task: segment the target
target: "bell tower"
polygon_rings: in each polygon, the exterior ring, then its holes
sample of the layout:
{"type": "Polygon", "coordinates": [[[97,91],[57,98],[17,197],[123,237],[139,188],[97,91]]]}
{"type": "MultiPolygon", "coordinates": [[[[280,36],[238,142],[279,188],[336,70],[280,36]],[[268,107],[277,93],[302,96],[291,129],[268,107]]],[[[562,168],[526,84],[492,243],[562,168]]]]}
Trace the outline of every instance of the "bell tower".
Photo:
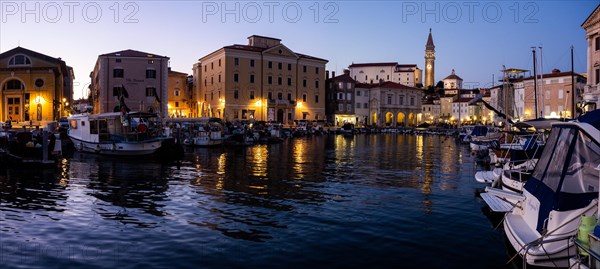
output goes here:
{"type": "Polygon", "coordinates": [[[435,86],[434,70],[435,54],[435,47],[432,36],[431,29],[430,27],[430,31],[426,45],[425,56],[425,82],[424,87],[426,88],[430,86],[435,86]]]}

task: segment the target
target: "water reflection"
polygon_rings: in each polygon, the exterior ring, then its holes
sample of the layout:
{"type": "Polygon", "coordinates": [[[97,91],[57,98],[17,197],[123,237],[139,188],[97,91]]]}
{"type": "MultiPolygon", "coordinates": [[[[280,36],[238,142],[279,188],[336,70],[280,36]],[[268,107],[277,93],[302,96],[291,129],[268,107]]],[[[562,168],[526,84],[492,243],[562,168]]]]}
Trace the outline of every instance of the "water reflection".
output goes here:
{"type": "MultiPolygon", "coordinates": [[[[27,220],[27,214],[54,211],[61,214],[48,214],[65,226],[78,228],[78,235],[70,237],[73,231],[53,223],[41,222],[33,230],[43,227],[39,234],[61,238],[86,237],[105,245],[121,241],[136,242],[141,256],[182,257],[176,260],[207,260],[220,265],[220,260],[242,251],[262,262],[277,257],[308,263],[305,258],[311,261],[344,261],[349,255],[352,262],[368,256],[363,262],[384,261],[402,265],[394,259],[394,251],[422,254],[430,248],[422,237],[438,240],[439,236],[452,236],[458,232],[438,231],[436,225],[447,221],[447,216],[456,212],[449,204],[469,205],[473,199],[471,194],[466,201],[455,202],[455,191],[462,186],[460,180],[464,155],[459,145],[443,137],[410,135],[382,134],[381,135],[325,136],[288,140],[280,144],[238,148],[187,149],[184,158],[179,163],[163,164],[141,160],[115,159],[83,154],[63,159],[57,169],[42,173],[10,170],[0,172],[0,231],[7,232],[13,241],[20,240],[15,229],[27,220]],[[295,259],[291,254],[302,253],[295,259]],[[207,247],[199,251],[198,245],[207,247]],[[419,231],[425,225],[426,232],[419,231]]],[[[466,224],[463,213],[461,219],[452,223],[466,224]]]]}
{"type": "Polygon", "coordinates": [[[168,189],[169,172],[170,168],[165,164],[150,162],[140,162],[140,160],[120,159],[98,156],[82,153],[75,153],[71,160],[72,165],[78,164],[82,169],[72,169],[71,177],[89,179],[86,185],[86,194],[105,203],[95,202],[94,212],[106,219],[118,221],[124,224],[131,224],[141,227],[156,227],[156,222],[145,218],[143,213],[159,217],[166,216],[163,203],[167,198],[165,193],[168,189]]]}
{"type": "Polygon", "coordinates": [[[54,168],[40,168],[30,169],[22,167],[11,168],[5,167],[0,170],[0,206],[3,207],[35,211],[39,210],[60,212],[64,210],[63,205],[67,197],[65,193],[65,181],[58,177],[58,169],[54,168]]]}

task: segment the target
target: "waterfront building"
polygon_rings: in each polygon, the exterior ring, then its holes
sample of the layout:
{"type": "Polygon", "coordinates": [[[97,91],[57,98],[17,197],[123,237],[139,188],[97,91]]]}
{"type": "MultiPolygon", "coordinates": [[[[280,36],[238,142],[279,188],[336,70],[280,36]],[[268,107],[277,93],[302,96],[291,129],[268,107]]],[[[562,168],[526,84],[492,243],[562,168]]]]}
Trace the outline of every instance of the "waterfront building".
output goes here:
{"type": "Polygon", "coordinates": [[[168,114],[170,118],[190,117],[194,116],[192,114],[195,102],[193,98],[192,93],[188,87],[188,75],[185,73],[174,71],[169,68],[168,71],[168,106],[168,114]]]}
{"type": "Polygon", "coordinates": [[[450,75],[443,79],[444,89],[462,89],[463,84],[463,80],[459,76],[455,74],[455,70],[453,68],[452,71],[450,75]]]}
{"type": "Polygon", "coordinates": [[[429,96],[425,98],[424,98],[422,102],[422,107],[423,121],[424,121],[430,124],[436,123],[440,117],[440,109],[441,111],[440,98],[437,96],[429,96]]]}
{"type": "Polygon", "coordinates": [[[248,37],[248,45],[241,45],[237,44],[223,47],[201,58],[194,66],[194,76],[199,98],[201,114],[221,118],[227,121],[238,120],[258,120],[275,121],[287,124],[293,124],[295,120],[325,120],[325,67],[327,60],[295,52],[282,44],[280,39],[255,35],[248,37]]]}
{"type": "Polygon", "coordinates": [[[356,103],[355,94],[355,81],[349,76],[349,70],[344,70],[344,74],[336,77],[334,72],[332,72],[332,78],[327,79],[326,84],[326,109],[327,121],[337,126],[341,126],[346,123],[357,124],[357,117],[355,113],[355,107],[362,106],[362,103],[356,103]]]}
{"type": "Polygon", "coordinates": [[[447,123],[450,123],[455,120],[452,116],[453,112],[453,102],[456,95],[458,95],[458,89],[444,89],[443,94],[439,97],[440,109],[439,121],[447,123]]]}
{"type": "Polygon", "coordinates": [[[396,62],[381,62],[379,63],[354,63],[349,66],[350,77],[358,83],[369,84],[373,84],[381,82],[389,81],[412,87],[422,87],[422,71],[418,68],[416,64],[399,64],[396,62]]]}
{"type": "Polygon", "coordinates": [[[383,127],[413,127],[423,120],[421,115],[423,93],[422,89],[411,87],[397,83],[388,81],[375,84],[358,84],[354,87],[362,92],[369,91],[369,102],[370,116],[368,124],[383,127]]]}
{"type": "MultiPolygon", "coordinates": [[[[486,107],[482,102],[477,103],[479,106],[478,111],[475,112],[476,116],[481,119],[480,122],[484,124],[488,124],[492,122],[495,115],[495,113],[491,110],[486,107]]],[[[489,104],[491,103],[491,91],[488,89],[480,89],[481,99],[485,102],[489,104]]]]}
{"type": "MultiPolygon", "coordinates": [[[[469,122],[473,122],[478,120],[475,113],[477,109],[475,105],[471,105],[471,101],[476,98],[479,91],[478,89],[456,89],[456,94],[453,96],[452,105],[452,113],[451,118],[453,122],[460,123],[469,122]]],[[[454,93],[455,91],[449,90],[448,92],[454,93]]]]}
{"type": "Polygon", "coordinates": [[[425,85],[424,83],[425,88],[431,87],[435,86],[435,47],[432,36],[431,29],[430,27],[430,30],[426,45],[425,54],[425,85]]]}
{"type": "Polygon", "coordinates": [[[168,93],[168,67],[169,57],[129,49],[120,51],[99,55],[91,75],[91,82],[90,89],[94,113],[103,113],[124,110],[151,112],[158,112],[163,116],[168,115],[167,107],[168,93]]]}
{"type": "MultiPolygon", "coordinates": [[[[555,68],[551,73],[538,75],[537,88],[537,106],[538,110],[537,117],[570,118],[573,116],[573,107],[572,78],[575,83],[575,100],[577,104],[581,98],[581,94],[584,90],[586,82],[586,78],[579,74],[573,74],[570,72],[562,72],[555,68]]],[[[512,118],[526,120],[536,118],[535,109],[536,105],[534,76],[532,76],[513,83],[515,91],[514,101],[515,107],[512,118]]]]}
{"type": "Polygon", "coordinates": [[[60,117],[68,115],[69,108],[68,104],[72,104],[73,86],[74,73],[72,68],[65,63],[61,58],[56,58],[21,47],[17,47],[0,54],[0,84],[1,88],[0,97],[1,102],[0,117],[3,121],[10,119],[14,121],[25,121],[43,125],[49,121],[58,121],[60,117]]]}
{"type": "Polygon", "coordinates": [[[370,105],[369,107],[370,99],[370,89],[366,88],[355,88],[355,95],[354,93],[355,101],[355,113],[357,120],[357,126],[365,126],[373,124],[370,120],[370,105]]]}
{"type": "Polygon", "coordinates": [[[587,49],[587,84],[583,93],[584,109],[585,111],[589,111],[600,108],[600,6],[599,4],[583,23],[581,26],[586,31],[587,49]]]}

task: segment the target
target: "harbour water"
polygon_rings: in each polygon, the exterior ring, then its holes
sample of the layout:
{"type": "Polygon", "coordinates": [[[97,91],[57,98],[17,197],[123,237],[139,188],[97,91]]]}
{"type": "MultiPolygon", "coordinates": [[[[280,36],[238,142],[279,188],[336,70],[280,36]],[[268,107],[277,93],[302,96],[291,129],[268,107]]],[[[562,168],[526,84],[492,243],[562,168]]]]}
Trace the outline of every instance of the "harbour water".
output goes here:
{"type": "Polygon", "coordinates": [[[501,230],[495,230],[491,222],[482,212],[483,202],[475,193],[481,187],[472,177],[478,167],[468,148],[445,136],[419,135],[373,134],[350,137],[336,136],[320,136],[288,140],[280,144],[243,148],[187,149],[181,162],[167,163],[133,159],[117,159],[79,153],[63,158],[56,169],[30,169],[2,167],[0,175],[0,268],[406,268],[507,268],[508,257],[501,230]]]}

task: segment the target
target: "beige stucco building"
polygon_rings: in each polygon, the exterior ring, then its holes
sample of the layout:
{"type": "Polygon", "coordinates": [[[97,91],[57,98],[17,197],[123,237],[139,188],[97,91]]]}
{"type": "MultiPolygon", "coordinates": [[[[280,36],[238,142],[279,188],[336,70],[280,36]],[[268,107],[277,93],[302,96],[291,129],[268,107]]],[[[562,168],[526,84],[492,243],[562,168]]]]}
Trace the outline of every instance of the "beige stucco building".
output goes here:
{"type": "Polygon", "coordinates": [[[592,110],[600,108],[600,5],[598,5],[581,26],[583,27],[586,32],[586,39],[588,44],[587,49],[587,84],[585,88],[585,92],[583,94],[583,100],[585,105],[584,110],[592,110]]]}
{"type": "Polygon", "coordinates": [[[412,87],[418,87],[422,86],[422,70],[415,64],[399,64],[396,62],[380,62],[378,63],[353,63],[348,68],[350,77],[358,83],[364,83],[369,84],[378,83],[382,81],[390,81],[412,87]]]}
{"type": "MultiPolygon", "coordinates": [[[[582,76],[576,73],[572,77],[572,72],[561,72],[560,70],[554,69],[551,73],[538,76],[537,103],[538,112],[537,117],[550,117],[573,118],[573,102],[572,81],[575,81],[575,103],[579,102],[587,80],[582,76]]],[[[514,83],[515,87],[514,106],[515,106],[513,118],[526,120],[530,119],[534,119],[536,115],[535,111],[536,103],[534,84],[534,77],[529,77],[514,83]],[[523,95],[517,94],[521,86],[523,90],[523,95]],[[519,109],[521,103],[523,108],[519,109]]]]}
{"type": "Polygon", "coordinates": [[[248,37],[248,45],[232,45],[223,47],[199,59],[198,63],[194,65],[194,83],[198,90],[201,115],[218,117],[227,121],[240,120],[254,120],[276,121],[286,124],[293,124],[295,120],[325,120],[325,67],[327,60],[295,52],[282,44],[280,39],[255,35],[248,37]]]}
{"type": "Polygon", "coordinates": [[[170,118],[193,117],[198,117],[194,113],[196,106],[196,102],[193,98],[192,92],[188,85],[188,75],[185,73],[174,71],[169,68],[168,75],[168,114],[170,118]]]}
{"type": "Polygon", "coordinates": [[[66,65],[65,61],[23,48],[18,47],[0,54],[0,84],[1,88],[0,97],[0,118],[4,121],[11,119],[15,121],[25,121],[42,125],[50,121],[56,121],[62,116],[67,116],[69,109],[68,104],[72,104],[73,81],[74,77],[72,68],[66,65]]]}
{"type": "Polygon", "coordinates": [[[369,100],[368,106],[370,111],[367,124],[376,126],[397,127],[413,127],[419,124],[422,120],[422,101],[423,93],[422,89],[411,87],[397,83],[388,81],[375,84],[356,84],[355,89],[364,92],[368,92],[369,100]]]}
{"type": "Polygon", "coordinates": [[[452,71],[450,75],[443,79],[444,89],[462,89],[463,84],[463,80],[457,75],[456,74],[454,69],[452,69],[452,71]]]}
{"type": "Polygon", "coordinates": [[[133,111],[158,112],[162,116],[168,115],[167,107],[168,93],[168,57],[153,54],[134,50],[124,50],[100,55],[91,74],[90,96],[94,107],[94,113],[101,113],[117,111],[126,107],[133,111]]]}

